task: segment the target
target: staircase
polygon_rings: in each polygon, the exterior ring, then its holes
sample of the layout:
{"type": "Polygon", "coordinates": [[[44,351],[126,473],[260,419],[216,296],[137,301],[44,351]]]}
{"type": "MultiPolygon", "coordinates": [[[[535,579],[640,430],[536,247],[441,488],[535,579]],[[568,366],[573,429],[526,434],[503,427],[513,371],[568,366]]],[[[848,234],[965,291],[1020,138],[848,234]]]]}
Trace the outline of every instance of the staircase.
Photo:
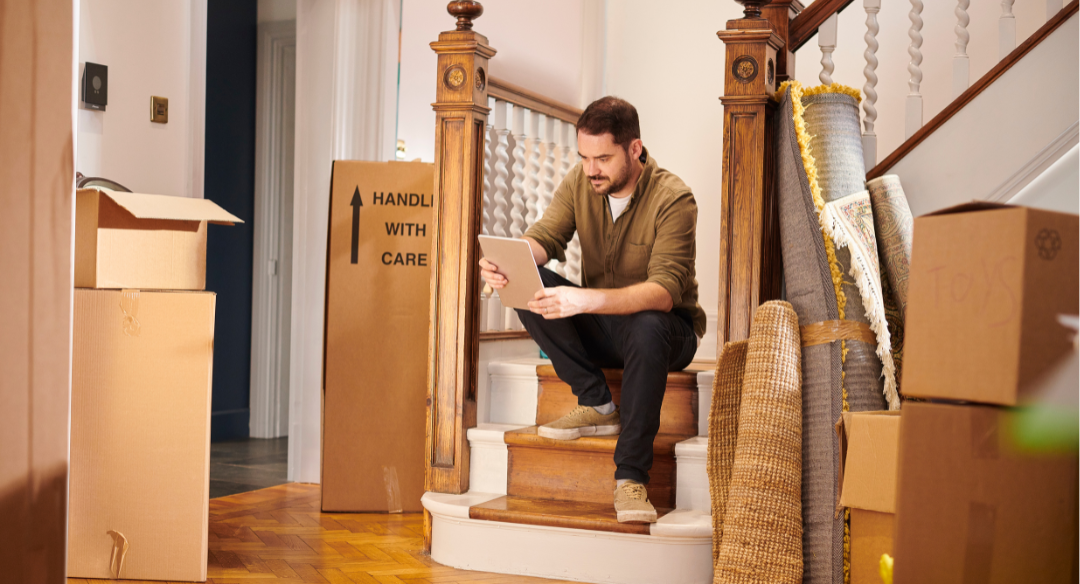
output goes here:
{"type": "MultiPolygon", "coordinates": [[[[617,436],[585,437],[567,442],[540,437],[535,428],[567,413],[578,404],[568,385],[559,380],[549,362],[535,358],[490,363],[487,396],[490,421],[468,431],[471,453],[470,492],[459,496],[427,492],[422,501],[432,516],[432,557],[438,562],[458,568],[593,582],[637,584],[704,584],[712,581],[711,524],[706,470],[706,429],[713,374],[710,365],[669,373],[659,433],[654,443],[654,463],[647,492],[659,515],[657,524],[618,524],[612,502],[615,485],[613,455],[617,436]],[[531,382],[532,396],[521,389],[531,382]],[[522,413],[533,412],[527,420],[522,413]]],[[[605,371],[615,403],[620,402],[621,370],[605,371]]]]}

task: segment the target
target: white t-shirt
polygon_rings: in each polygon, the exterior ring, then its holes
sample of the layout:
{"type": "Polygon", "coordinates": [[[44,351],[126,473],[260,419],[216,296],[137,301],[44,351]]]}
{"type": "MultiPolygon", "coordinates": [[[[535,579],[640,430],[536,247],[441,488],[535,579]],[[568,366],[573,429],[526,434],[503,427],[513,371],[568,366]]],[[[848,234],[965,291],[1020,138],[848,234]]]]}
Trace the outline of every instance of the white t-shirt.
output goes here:
{"type": "Polygon", "coordinates": [[[609,203],[612,215],[613,222],[618,219],[621,214],[625,211],[632,197],[628,196],[621,198],[616,198],[608,194],[609,203]]]}

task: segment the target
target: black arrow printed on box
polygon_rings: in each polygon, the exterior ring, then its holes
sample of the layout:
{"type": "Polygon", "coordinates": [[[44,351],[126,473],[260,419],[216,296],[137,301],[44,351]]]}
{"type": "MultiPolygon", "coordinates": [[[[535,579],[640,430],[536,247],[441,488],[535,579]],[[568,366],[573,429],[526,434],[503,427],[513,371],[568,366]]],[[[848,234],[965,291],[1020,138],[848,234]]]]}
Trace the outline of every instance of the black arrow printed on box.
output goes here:
{"type": "Polygon", "coordinates": [[[351,264],[358,264],[359,225],[359,213],[360,209],[363,205],[359,190],[357,185],[350,203],[352,207],[351,256],[351,264]]]}

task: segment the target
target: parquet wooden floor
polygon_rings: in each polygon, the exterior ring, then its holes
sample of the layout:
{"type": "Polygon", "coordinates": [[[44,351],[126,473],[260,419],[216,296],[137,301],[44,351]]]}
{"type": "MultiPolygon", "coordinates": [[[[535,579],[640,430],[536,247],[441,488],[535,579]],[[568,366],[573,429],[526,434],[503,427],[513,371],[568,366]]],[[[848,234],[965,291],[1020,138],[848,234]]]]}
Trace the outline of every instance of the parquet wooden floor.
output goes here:
{"type": "MultiPolygon", "coordinates": [[[[440,565],[423,553],[423,521],[421,513],[382,514],[321,513],[319,485],[292,483],[210,500],[209,520],[208,583],[213,584],[455,584],[540,584],[566,581],[458,570],[440,565]]],[[[109,582],[132,584],[138,581],[82,579],[70,578],[67,584],[95,584],[109,582]]]]}

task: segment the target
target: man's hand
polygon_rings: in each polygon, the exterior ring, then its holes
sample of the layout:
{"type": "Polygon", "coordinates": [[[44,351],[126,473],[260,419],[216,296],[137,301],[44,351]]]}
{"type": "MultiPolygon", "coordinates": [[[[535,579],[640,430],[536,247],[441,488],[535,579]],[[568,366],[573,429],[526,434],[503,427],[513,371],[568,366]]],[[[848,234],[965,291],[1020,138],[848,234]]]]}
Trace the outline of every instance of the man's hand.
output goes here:
{"type": "Polygon", "coordinates": [[[545,288],[537,292],[533,300],[528,303],[530,310],[534,313],[541,315],[548,320],[568,317],[588,312],[595,309],[596,291],[568,286],[561,286],[550,288],[545,288]]]}
{"type": "Polygon", "coordinates": [[[508,281],[505,276],[497,272],[497,266],[482,257],[479,262],[481,269],[481,275],[486,282],[494,289],[501,289],[507,285],[508,281]]]}

